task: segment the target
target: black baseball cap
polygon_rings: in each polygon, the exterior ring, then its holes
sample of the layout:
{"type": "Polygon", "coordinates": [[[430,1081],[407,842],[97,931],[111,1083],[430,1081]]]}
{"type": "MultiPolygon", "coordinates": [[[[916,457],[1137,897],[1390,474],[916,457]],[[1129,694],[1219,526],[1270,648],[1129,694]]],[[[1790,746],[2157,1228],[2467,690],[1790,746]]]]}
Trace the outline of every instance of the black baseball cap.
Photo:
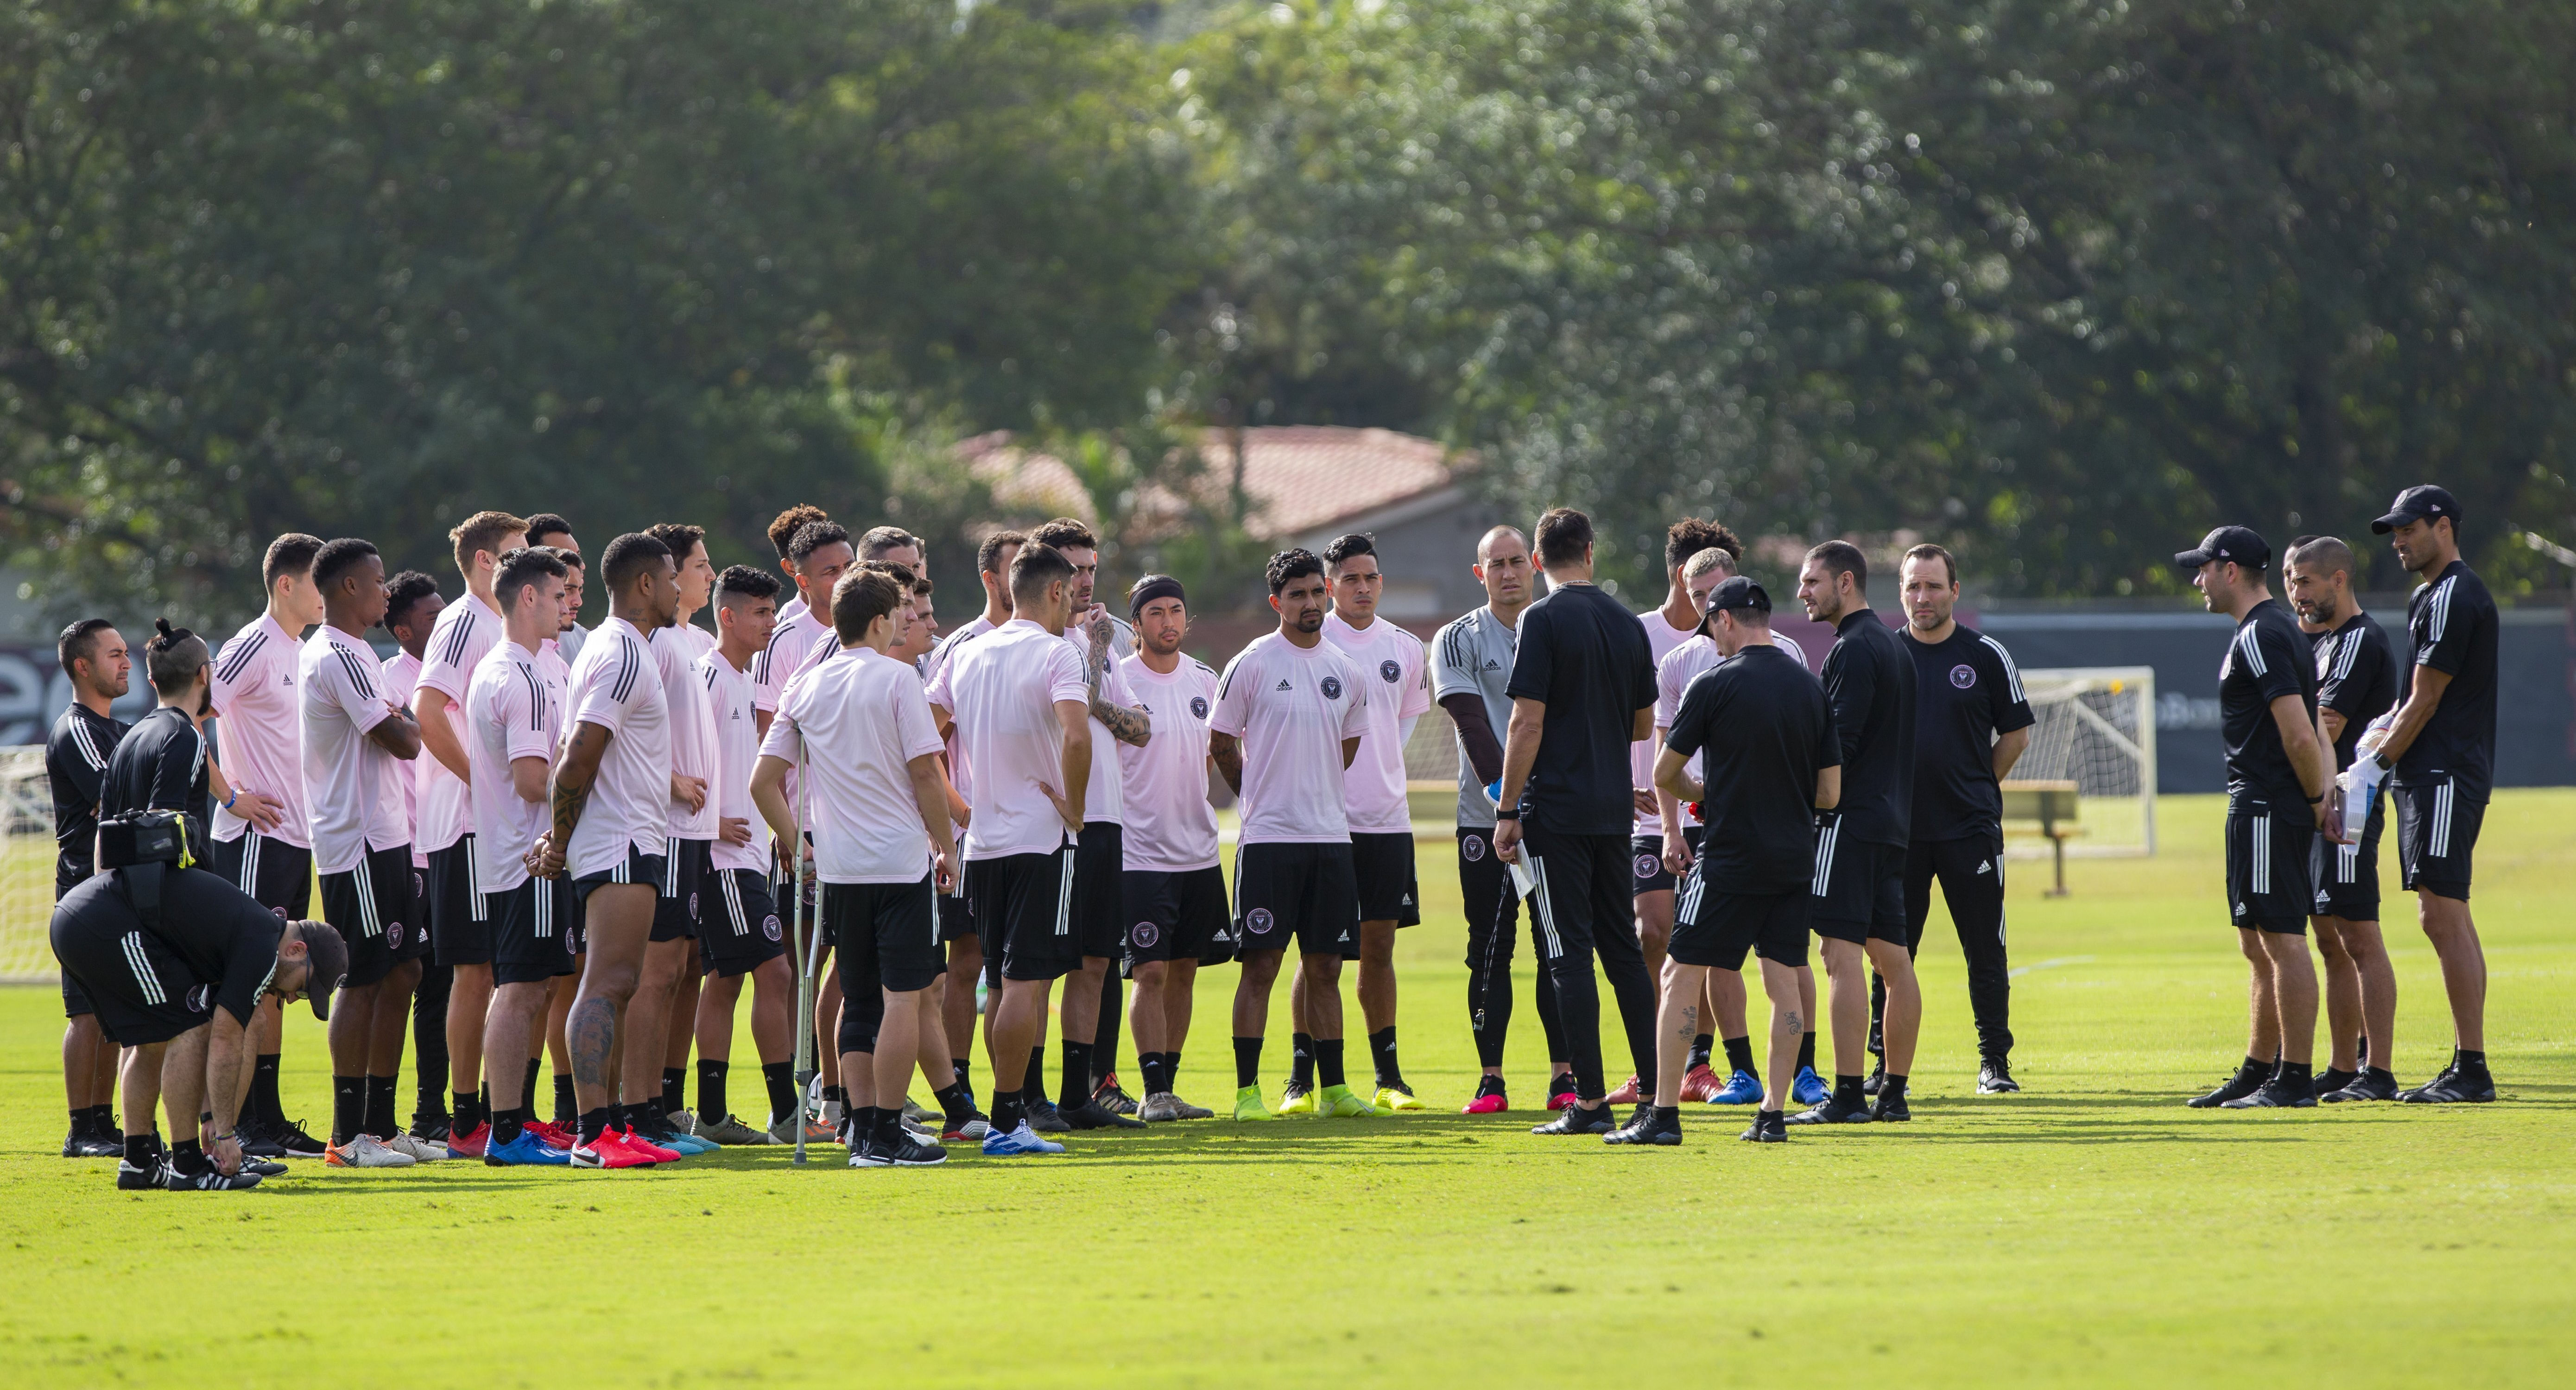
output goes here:
{"type": "Polygon", "coordinates": [[[1710,613],[1726,610],[1748,610],[1767,615],[1772,611],[1772,604],[1765,590],[1749,577],[1738,575],[1727,578],[1712,591],[1709,606],[1710,613]]]}
{"type": "Polygon", "coordinates": [[[2244,526],[2224,525],[2210,531],[2197,548],[2177,553],[2173,561],[2180,569],[2195,570],[2212,561],[2225,561],[2249,568],[2258,568],[2268,564],[2272,554],[2268,544],[2259,534],[2244,526]]]}
{"type": "Polygon", "coordinates": [[[304,995],[317,1020],[328,1021],[332,996],[349,972],[349,957],[346,944],[337,930],[322,922],[300,923],[299,936],[307,946],[309,973],[304,995]]]}
{"type": "Polygon", "coordinates": [[[2389,513],[2371,523],[2373,533],[2386,534],[2405,524],[2437,517],[2450,517],[2456,531],[2460,514],[2456,501],[2446,489],[2436,485],[2416,485],[2402,490],[2397,496],[2389,513]]]}

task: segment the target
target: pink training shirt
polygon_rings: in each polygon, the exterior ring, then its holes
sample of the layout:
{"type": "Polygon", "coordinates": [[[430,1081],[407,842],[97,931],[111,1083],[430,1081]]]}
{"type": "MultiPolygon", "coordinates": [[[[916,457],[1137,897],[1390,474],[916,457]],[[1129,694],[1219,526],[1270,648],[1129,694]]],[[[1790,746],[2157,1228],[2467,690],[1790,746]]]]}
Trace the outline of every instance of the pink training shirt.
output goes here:
{"type": "Polygon", "coordinates": [[[1151,718],[1152,734],[1144,746],[1117,745],[1125,813],[1122,835],[1123,869],[1177,872],[1217,867],[1219,860],[1219,832],[1215,810],[1208,797],[1209,725],[1217,699],[1219,676],[1210,666],[1184,655],[1170,676],[1155,673],[1138,654],[1119,663],[1130,693],[1151,718]]]}
{"type": "MultiPolygon", "coordinates": [[[[228,639],[216,657],[210,678],[210,700],[219,720],[217,756],[227,781],[237,791],[252,791],[281,802],[281,821],[269,835],[280,842],[302,848],[311,847],[309,817],[303,788],[300,745],[301,712],[296,690],[301,643],[265,612],[228,639]]],[[[237,841],[251,825],[230,810],[217,808],[211,836],[225,842],[237,841]]]]}
{"type": "Polygon", "coordinates": [[[677,774],[704,779],[707,793],[701,809],[693,813],[685,802],[673,796],[669,805],[669,836],[676,839],[714,841],[720,813],[715,715],[703,676],[696,669],[701,658],[712,652],[717,642],[712,634],[696,626],[676,625],[653,632],[648,639],[668,703],[674,770],[677,774]]]}
{"type": "MultiPolygon", "coordinates": [[[[470,592],[441,610],[427,644],[418,687],[442,693],[461,710],[476,666],[504,637],[503,619],[484,599],[470,592]]],[[[471,829],[466,786],[444,764],[425,750],[412,771],[419,778],[419,829],[415,847],[425,854],[452,847],[471,829]]],[[[467,731],[454,708],[447,715],[461,746],[467,731]]]]}
{"type": "MultiPolygon", "coordinates": [[[[1648,639],[1651,661],[1659,668],[1668,654],[1696,637],[1697,627],[1675,630],[1664,617],[1660,607],[1638,615],[1638,619],[1648,639]]],[[[1660,739],[1649,739],[1630,743],[1630,785],[1636,788],[1652,788],[1652,769],[1661,747],[1660,739]]],[[[1639,813],[1635,818],[1633,835],[1654,836],[1661,834],[1660,821],[1657,815],[1639,813]]]]}
{"type": "Polygon", "coordinates": [[[381,684],[381,667],[371,647],[325,623],[302,646],[299,663],[302,778],[316,869],[325,874],[350,871],[368,852],[404,846],[408,836],[399,784],[404,762],[369,738],[369,731],[394,715],[381,684]]]}
{"type": "Polygon", "coordinates": [[[1419,717],[1430,708],[1425,648],[1419,639],[1391,622],[1377,618],[1365,629],[1356,628],[1334,613],[1324,618],[1324,640],[1346,653],[1360,668],[1371,695],[1365,710],[1365,730],[1358,753],[1344,774],[1345,804],[1353,833],[1411,833],[1403,752],[1405,722],[1419,717]]]}
{"type": "MultiPolygon", "coordinates": [[[[1122,823],[1125,817],[1119,749],[1123,747],[1100,720],[1090,719],[1092,756],[1085,798],[1085,823],[1122,823]]],[[[1135,700],[1122,675],[1122,663],[1113,646],[1107,651],[1100,692],[1104,702],[1134,708],[1135,700]]],[[[1075,657],[1078,670],[1087,670],[1088,638],[1070,627],[1062,637],[1075,657]]]]}
{"type": "MultiPolygon", "coordinates": [[[[995,631],[996,627],[981,613],[940,641],[926,659],[925,694],[935,713],[947,710],[949,719],[954,720],[953,698],[946,678],[957,654],[967,643],[995,631]]],[[[971,807],[974,797],[970,769],[962,751],[958,730],[952,722],[946,742],[952,784],[971,807]]]]}
{"type": "Polygon", "coordinates": [[[792,613],[781,609],[768,646],[754,661],[752,671],[758,710],[774,711],[787,684],[804,665],[817,646],[838,644],[836,636],[828,624],[819,621],[799,603],[792,613]]]}
{"type": "MultiPolygon", "coordinates": [[[[382,663],[382,677],[387,697],[400,705],[412,708],[422,661],[406,651],[398,650],[395,655],[382,663]]],[[[398,775],[396,779],[402,795],[405,822],[413,845],[412,857],[415,868],[426,868],[428,855],[419,843],[417,818],[419,777],[398,775]]]]}
{"type": "Polygon", "coordinates": [[[562,706],[535,653],[506,639],[495,645],[474,671],[465,703],[467,752],[472,776],[469,788],[478,890],[488,895],[511,891],[530,878],[522,859],[551,824],[549,804],[523,800],[516,790],[512,764],[533,757],[551,765],[561,728],[562,706]]]}
{"type": "Polygon", "coordinates": [[[974,771],[973,813],[963,854],[971,860],[1060,851],[1072,838],[1042,788],[1060,784],[1063,731],[1054,706],[1061,701],[1088,702],[1081,665],[1072,648],[1034,621],[1015,618],[963,648],[942,675],[964,755],[974,771]]]}
{"type": "Polygon", "coordinates": [[[812,825],[817,876],[825,883],[915,883],[928,874],[930,847],[906,766],[912,759],[939,752],[941,744],[917,673],[909,664],[860,647],[815,667],[789,686],[760,752],[804,769],[805,819],[812,825]]]}
{"type": "Polygon", "coordinates": [[[660,856],[666,849],[672,754],[667,701],[644,636],[631,623],[611,615],[592,632],[573,667],[567,700],[566,733],[585,723],[599,726],[611,737],[567,851],[567,869],[575,879],[611,872],[631,853],[660,856]]]}
{"type": "Polygon", "coordinates": [[[1231,661],[1223,674],[1211,730],[1238,738],[1242,746],[1242,816],[1239,844],[1347,842],[1350,829],[1344,794],[1342,741],[1365,736],[1370,688],[1377,678],[1328,641],[1301,649],[1275,631],[1253,641],[1231,661]]]}
{"type": "Polygon", "coordinates": [[[696,662],[695,673],[705,691],[716,729],[716,775],[709,794],[719,817],[745,819],[752,837],[745,845],[732,845],[719,838],[711,849],[711,864],[718,870],[737,869],[766,873],[772,864],[770,831],[751,799],[750,783],[761,748],[753,687],[748,671],[737,670],[719,649],[710,649],[696,662]]]}

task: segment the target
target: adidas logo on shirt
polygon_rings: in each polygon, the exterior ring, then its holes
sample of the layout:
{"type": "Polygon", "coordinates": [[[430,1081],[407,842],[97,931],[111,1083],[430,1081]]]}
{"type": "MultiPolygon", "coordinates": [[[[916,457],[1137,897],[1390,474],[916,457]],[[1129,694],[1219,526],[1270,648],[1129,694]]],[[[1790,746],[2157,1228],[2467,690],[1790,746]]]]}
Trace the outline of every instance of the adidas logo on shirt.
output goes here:
{"type": "Polygon", "coordinates": [[[1278,683],[1275,689],[1281,691],[1288,691],[1292,689],[1292,683],[1283,677],[1278,683]]]}

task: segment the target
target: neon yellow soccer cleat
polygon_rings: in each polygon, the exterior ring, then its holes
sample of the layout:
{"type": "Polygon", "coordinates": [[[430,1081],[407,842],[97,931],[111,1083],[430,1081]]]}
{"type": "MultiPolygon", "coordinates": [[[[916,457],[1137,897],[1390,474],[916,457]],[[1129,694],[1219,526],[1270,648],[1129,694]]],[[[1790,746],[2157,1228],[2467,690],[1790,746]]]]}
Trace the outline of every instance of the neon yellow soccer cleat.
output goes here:
{"type": "Polygon", "coordinates": [[[1378,1116],[1380,1111],[1350,1091],[1347,1085],[1339,1085],[1324,1088],[1316,1094],[1317,1111],[1326,1117],[1341,1118],[1366,1118],[1378,1116]]]}
{"type": "Polygon", "coordinates": [[[1232,1117],[1238,1121],[1269,1121],[1278,1118],[1264,1105],[1258,1086],[1239,1088],[1232,1117]]]}

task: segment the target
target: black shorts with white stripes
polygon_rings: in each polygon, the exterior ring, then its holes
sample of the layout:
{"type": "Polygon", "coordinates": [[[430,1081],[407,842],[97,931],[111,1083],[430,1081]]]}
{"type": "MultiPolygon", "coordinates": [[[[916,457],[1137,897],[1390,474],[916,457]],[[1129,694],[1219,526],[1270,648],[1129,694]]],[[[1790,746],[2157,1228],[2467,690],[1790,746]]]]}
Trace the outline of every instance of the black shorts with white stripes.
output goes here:
{"type": "Polygon", "coordinates": [[[2251,798],[2231,799],[2226,821],[2226,878],[2232,923],[2238,928],[2304,935],[2314,898],[2309,876],[2312,843],[2316,836],[2312,811],[2305,805],[2282,807],[2251,798]]]}
{"type": "Polygon", "coordinates": [[[784,922],[772,899],[767,875],[754,869],[713,869],[702,891],[703,910],[699,933],[703,971],[728,978],[742,976],[787,953],[784,922]]]}
{"type": "Polygon", "coordinates": [[[1811,892],[1810,925],[1819,936],[1863,944],[1872,939],[1905,945],[1909,937],[1904,891],[1905,846],[1858,842],[1844,837],[1841,818],[1828,816],[1819,831],[1811,892]]]}
{"type": "Polygon", "coordinates": [[[575,960],[582,952],[580,934],[584,917],[570,880],[530,878],[514,889],[486,898],[494,936],[494,976],[496,984],[542,983],[573,972],[575,960]]]}
{"type": "Polygon", "coordinates": [[[885,993],[909,993],[928,988],[945,972],[944,955],[932,907],[933,883],[928,875],[912,883],[823,884],[819,912],[834,934],[837,966],[843,997],[837,1044],[843,1053],[873,1053],[876,1036],[883,1019],[885,993]]]}
{"type": "Polygon", "coordinates": [[[440,965],[485,964],[495,960],[495,930],[490,904],[479,886],[475,836],[469,833],[447,848],[428,853],[425,900],[422,906],[427,915],[433,959],[440,965]]]}
{"type": "Polygon", "coordinates": [[[2474,847],[2482,826],[2485,803],[2456,798],[2454,783],[2447,778],[2436,782],[2395,787],[2393,793],[2398,823],[2402,887],[2410,891],[2419,890],[2461,901],[2469,900],[2474,847]]]}
{"type": "Polygon", "coordinates": [[[2311,875],[2316,915],[2336,917],[2350,922],[2378,921],[2380,912],[2379,851],[2386,818],[2385,803],[2375,796],[2363,836],[2357,844],[2340,844],[2322,835],[2315,836],[2311,853],[2311,875]]]}
{"type": "Polygon", "coordinates": [[[1075,874],[1076,847],[1068,844],[1056,852],[1021,854],[967,862],[967,889],[983,937],[988,980],[1053,980],[1079,967],[1081,951],[1072,929],[1070,896],[1075,874]]]}
{"type": "Polygon", "coordinates": [[[288,921],[310,917],[313,876],[312,850],[248,830],[232,841],[215,840],[210,843],[207,868],[288,921]]]}
{"type": "Polygon", "coordinates": [[[666,872],[665,855],[644,853],[629,844],[624,858],[607,869],[583,875],[573,880],[576,896],[585,906],[591,893],[603,885],[641,884],[654,887],[658,893],[666,872]]]}
{"type": "Polygon", "coordinates": [[[212,982],[199,979],[183,958],[142,927],[122,898],[109,899],[105,888],[88,890],[57,909],[52,925],[51,942],[68,980],[77,978],[105,1036],[121,1048],[167,1042],[209,1021],[216,1007],[212,982]]]}
{"type": "Polygon", "coordinates": [[[349,870],[320,876],[323,920],[337,930],[349,947],[349,971],[344,983],[352,988],[381,982],[398,964],[418,959],[426,949],[409,847],[371,849],[349,870]]]}
{"type": "Polygon", "coordinates": [[[703,885],[711,860],[711,842],[673,837],[666,842],[650,940],[660,942],[697,936],[703,917],[703,885]]]}

